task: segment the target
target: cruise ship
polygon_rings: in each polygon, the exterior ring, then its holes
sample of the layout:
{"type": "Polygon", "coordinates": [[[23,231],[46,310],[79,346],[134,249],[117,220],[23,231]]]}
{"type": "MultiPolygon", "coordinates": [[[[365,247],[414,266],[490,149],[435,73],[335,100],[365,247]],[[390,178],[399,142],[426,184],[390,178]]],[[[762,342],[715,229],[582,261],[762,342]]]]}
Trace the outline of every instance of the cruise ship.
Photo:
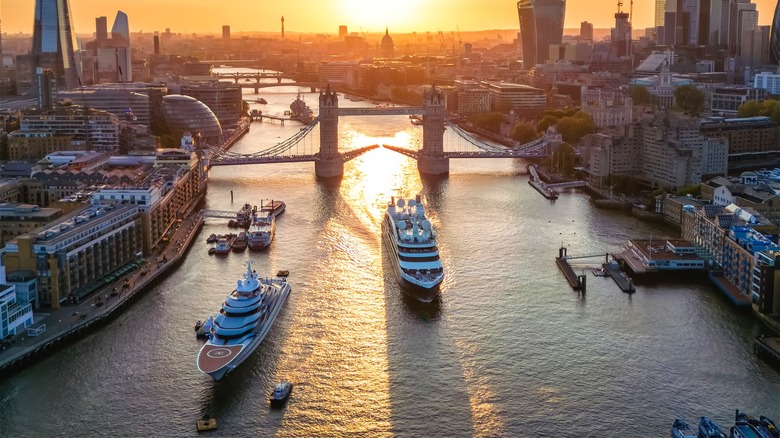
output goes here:
{"type": "Polygon", "coordinates": [[[424,303],[435,300],[437,289],[444,277],[443,265],[440,260],[435,233],[430,222],[426,217],[424,208],[419,195],[414,199],[392,199],[388,206],[382,225],[382,232],[387,244],[396,273],[403,290],[424,303]]]}
{"type": "Polygon", "coordinates": [[[200,371],[209,375],[217,381],[232,371],[249,356],[262,342],[267,335],[290,293],[291,289],[285,278],[260,278],[256,272],[251,269],[251,263],[247,263],[247,270],[237,282],[236,287],[223,303],[221,309],[213,318],[212,328],[208,334],[208,340],[198,353],[197,366],[200,371]]]}
{"type": "Polygon", "coordinates": [[[275,235],[276,222],[274,212],[264,211],[260,210],[253,218],[252,224],[247,234],[248,242],[248,246],[250,250],[261,250],[267,248],[271,243],[275,235]]]}

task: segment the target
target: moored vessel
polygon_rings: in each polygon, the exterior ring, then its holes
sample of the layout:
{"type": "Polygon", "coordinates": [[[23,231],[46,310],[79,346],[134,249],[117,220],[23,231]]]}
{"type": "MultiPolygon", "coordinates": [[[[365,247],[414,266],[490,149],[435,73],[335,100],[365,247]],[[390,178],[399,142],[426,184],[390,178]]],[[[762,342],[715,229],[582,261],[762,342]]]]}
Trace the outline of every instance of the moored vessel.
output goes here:
{"type": "Polygon", "coordinates": [[[236,238],[235,234],[230,234],[226,236],[219,239],[216,244],[214,253],[218,255],[225,255],[229,253],[236,238]]]}
{"type": "Polygon", "coordinates": [[[398,199],[396,203],[394,197],[389,204],[382,223],[382,233],[390,252],[390,256],[398,278],[404,292],[408,293],[421,301],[430,302],[435,298],[438,288],[444,277],[443,266],[439,256],[436,236],[431,223],[426,217],[424,208],[419,195],[414,199],[398,199]]]}
{"type": "Polygon", "coordinates": [[[697,436],[696,432],[694,432],[688,424],[688,423],[681,419],[676,419],[673,423],[671,430],[671,438],[696,438],[697,436]]]}
{"type": "Polygon", "coordinates": [[[291,119],[299,121],[306,124],[310,123],[314,117],[312,110],[308,106],[301,97],[300,93],[298,93],[296,100],[291,103],[290,108],[290,115],[291,119]]]}
{"type": "Polygon", "coordinates": [[[212,326],[208,334],[208,340],[198,353],[197,366],[201,372],[208,374],[216,380],[219,380],[238,366],[260,345],[272,326],[290,293],[291,287],[284,278],[262,278],[251,268],[251,264],[247,262],[247,270],[243,275],[243,279],[239,279],[235,288],[226,298],[220,310],[213,318],[212,326]]]}
{"type": "Polygon", "coordinates": [[[253,222],[247,234],[247,242],[250,250],[261,250],[270,246],[275,234],[275,216],[269,212],[263,212],[262,210],[253,217],[253,222]]]}
{"type": "Polygon", "coordinates": [[[246,232],[240,232],[236,238],[232,246],[232,250],[235,252],[241,252],[245,250],[248,244],[248,238],[246,232]]]}
{"type": "Polygon", "coordinates": [[[276,200],[261,200],[260,209],[260,213],[269,213],[275,217],[279,216],[281,214],[285,211],[286,205],[284,201],[276,200]]]}
{"type": "Polygon", "coordinates": [[[727,436],[716,422],[706,417],[701,417],[699,422],[698,429],[698,434],[699,438],[727,438],[727,436]]]}

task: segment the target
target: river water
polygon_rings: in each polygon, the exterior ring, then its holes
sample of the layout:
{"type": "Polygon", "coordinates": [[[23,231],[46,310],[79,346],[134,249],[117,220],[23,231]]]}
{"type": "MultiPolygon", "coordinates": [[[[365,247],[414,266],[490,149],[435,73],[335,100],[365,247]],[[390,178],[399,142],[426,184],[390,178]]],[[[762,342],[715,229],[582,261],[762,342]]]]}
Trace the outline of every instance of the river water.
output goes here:
{"type": "MultiPolygon", "coordinates": [[[[288,209],[278,220],[276,238],[268,252],[233,253],[223,259],[207,255],[206,235],[228,231],[224,221],[210,219],[180,268],[104,328],[0,383],[0,436],[195,436],[195,420],[208,413],[219,420],[215,436],[321,436],[332,435],[397,436],[666,437],[673,419],[679,416],[694,424],[702,414],[728,425],[736,408],[780,420],[780,374],[752,353],[753,337],[762,329],[749,312],[740,312],[699,274],[640,281],[635,295],[624,295],[611,280],[590,275],[601,259],[586,259],[574,270],[589,273],[586,297],[573,292],[553,261],[562,242],[572,255],[600,253],[616,249],[629,238],[668,235],[672,232],[614,211],[597,210],[581,192],[569,191],[550,203],[528,185],[522,160],[452,160],[449,178],[423,182],[412,160],[380,148],[347,163],[340,183],[316,181],[312,162],[213,168],[207,201],[208,208],[237,210],[244,202],[258,203],[261,198],[283,199],[288,209]],[[293,293],[266,341],[237,371],[218,383],[197,371],[194,360],[202,342],[194,338],[193,323],[216,312],[248,260],[262,274],[288,269],[293,293]],[[446,275],[438,304],[422,307],[403,298],[380,238],[380,220],[390,196],[411,196],[421,192],[439,238],[446,275]],[[269,411],[268,396],[276,381],[292,380],[295,390],[285,410],[269,411]]],[[[348,117],[339,121],[342,149],[377,143],[418,146],[422,131],[404,116],[348,117]]],[[[297,133],[301,124],[257,123],[232,150],[242,152],[259,151],[297,133]]],[[[251,105],[268,113],[282,113],[296,96],[293,88],[263,90],[268,106],[251,105]]],[[[317,129],[296,150],[302,154],[318,146],[317,129]]],[[[447,130],[447,147],[464,148],[447,130]]],[[[341,106],[366,106],[369,102],[351,102],[341,97],[341,106]]],[[[305,100],[316,110],[316,95],[306,93],[305,100]]]]}

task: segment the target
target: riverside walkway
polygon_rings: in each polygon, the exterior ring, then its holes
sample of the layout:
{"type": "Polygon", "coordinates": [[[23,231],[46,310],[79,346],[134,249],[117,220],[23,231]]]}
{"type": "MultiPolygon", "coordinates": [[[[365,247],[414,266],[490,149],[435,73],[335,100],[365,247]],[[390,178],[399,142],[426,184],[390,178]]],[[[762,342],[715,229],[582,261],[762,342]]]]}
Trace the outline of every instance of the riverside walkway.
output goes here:
{"type": "MultiPolygon", "coordinates": [[[[12,343],[10,347],[0,353],[0,378],[4,378],[15,371],[52,352],[71,340],[79,339],[82,334],[114,316],[156,282],[172,268],[181,262],[203,224],[203,216],[191,215],[176,225],[167,245],[159,247],[147,257],[141,267],[126,274],[97,290],[78,304],[62,306],[58,309],[35,315],[31,329],[40,328],[45,324],[45,331],[33,337],[24,332],[11,338],[12,343]]],[[[203,197],[203,194],[191,203],[190,210],[194,209],[203,197]]]]}

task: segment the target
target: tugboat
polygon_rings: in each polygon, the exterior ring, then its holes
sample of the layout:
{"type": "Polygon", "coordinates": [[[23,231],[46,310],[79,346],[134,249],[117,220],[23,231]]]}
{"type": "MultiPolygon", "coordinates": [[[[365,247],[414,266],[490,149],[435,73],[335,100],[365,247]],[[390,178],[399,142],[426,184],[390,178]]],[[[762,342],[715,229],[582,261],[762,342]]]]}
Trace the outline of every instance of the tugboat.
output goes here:
{"type": "Polygon", "coordinates": [[[234,242],[236,238],[236,234],[230,234],[225,237],[219,239],[215,248],[215,254],[220,255],[225,255],[229,253],[234,242]]]}
{"type": "Polygon", "coordinates": [[[281,407],[285,405],[288,400],[291,394],[293,386],[292,383],[284,381],[277,384],[270,398],[271,407],[281,407]]]}

